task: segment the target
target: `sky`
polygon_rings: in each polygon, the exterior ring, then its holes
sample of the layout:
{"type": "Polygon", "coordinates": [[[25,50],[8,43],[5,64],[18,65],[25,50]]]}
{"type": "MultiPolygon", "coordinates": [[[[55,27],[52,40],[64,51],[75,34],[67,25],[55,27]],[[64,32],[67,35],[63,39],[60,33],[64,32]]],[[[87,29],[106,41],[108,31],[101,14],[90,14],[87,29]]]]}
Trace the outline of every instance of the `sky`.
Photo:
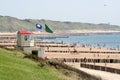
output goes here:
{"type": "Polygon", "coordinates": [[[93,23],[98,24],[102,23],[114,25],[119,25],[120,27],[120,0],[0,0],[0,15],[3,16],[10,16],[15,17],[21,19],[44,19],[48,20],[63,21],[77,22],[86,23],[93,23]]]}

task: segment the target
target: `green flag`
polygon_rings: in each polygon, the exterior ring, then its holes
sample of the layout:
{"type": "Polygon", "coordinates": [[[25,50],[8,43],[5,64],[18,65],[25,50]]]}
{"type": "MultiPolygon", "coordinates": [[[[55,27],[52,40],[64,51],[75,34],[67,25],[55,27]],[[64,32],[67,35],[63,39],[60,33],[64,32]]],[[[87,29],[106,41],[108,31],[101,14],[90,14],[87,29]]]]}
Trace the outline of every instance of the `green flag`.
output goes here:
{"type": "Polygon", "coordinates": [[[53,33],[53,32],[45,23],[45,31],[49,33],[53,33]]]}

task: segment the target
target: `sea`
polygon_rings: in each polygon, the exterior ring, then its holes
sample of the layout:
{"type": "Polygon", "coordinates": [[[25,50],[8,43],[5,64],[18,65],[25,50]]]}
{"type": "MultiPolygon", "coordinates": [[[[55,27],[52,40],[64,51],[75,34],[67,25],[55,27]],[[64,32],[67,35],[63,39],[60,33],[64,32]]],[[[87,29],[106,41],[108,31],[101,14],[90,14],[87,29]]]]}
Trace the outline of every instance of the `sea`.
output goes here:
{"type": "Polygon", "coordinates": [[[95,47],[99,47],[97,46],[102,47],[103,47],[115,49],[120,49],[120,34],[79,34],[75,35],[68,35],[60,36],[62,35],[58,36],[49,36],[45,38],[44,36],[44,38],[38,37],[37,38],[38,41],[40,39],[46,42],[54,42],[66,44],[72,45],[75,44],[79,46],[84,45],[95,47]]]}

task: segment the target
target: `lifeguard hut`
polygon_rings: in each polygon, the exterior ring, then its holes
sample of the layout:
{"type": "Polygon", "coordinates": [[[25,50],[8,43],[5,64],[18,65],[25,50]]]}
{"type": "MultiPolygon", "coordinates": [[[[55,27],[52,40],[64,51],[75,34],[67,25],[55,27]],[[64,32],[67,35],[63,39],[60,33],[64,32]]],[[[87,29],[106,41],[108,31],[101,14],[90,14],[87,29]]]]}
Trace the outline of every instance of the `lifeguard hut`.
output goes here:
{"type": "Polygon", "coordinates": [[[30,47],[34,46],[34,41],[33,34],[34,33],[23,30],[21,30],[17,32],[17,46],[22,48],[25,47],[30,47]]]}
{"type": "Polygon", "coordinates": [[[30,32],[23,30],[21,30],[17,32],[17,47],[22,50],[27,54],[30,55],[30,54],[37,55],[39,57],[45,58],[44,57],[44,49],[45,48],[41,47],[34,46],[34,39],[33,35],[35,35],[31,32],[30,32]]]}

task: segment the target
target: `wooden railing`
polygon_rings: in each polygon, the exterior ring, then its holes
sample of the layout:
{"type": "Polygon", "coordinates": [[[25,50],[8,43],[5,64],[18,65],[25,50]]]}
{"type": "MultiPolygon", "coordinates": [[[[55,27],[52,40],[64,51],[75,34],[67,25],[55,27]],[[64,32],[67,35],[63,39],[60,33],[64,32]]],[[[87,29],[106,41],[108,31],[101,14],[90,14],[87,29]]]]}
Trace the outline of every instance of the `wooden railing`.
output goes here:
{"type": "Polygon", "coordinates": [[[89,64],[81,63],[80,66],[86,68],[98,70],[105,71],[109,72],[114,73],[120,74],[120,69],[113,68],[104,66],[101,66],[89,64]]]}

